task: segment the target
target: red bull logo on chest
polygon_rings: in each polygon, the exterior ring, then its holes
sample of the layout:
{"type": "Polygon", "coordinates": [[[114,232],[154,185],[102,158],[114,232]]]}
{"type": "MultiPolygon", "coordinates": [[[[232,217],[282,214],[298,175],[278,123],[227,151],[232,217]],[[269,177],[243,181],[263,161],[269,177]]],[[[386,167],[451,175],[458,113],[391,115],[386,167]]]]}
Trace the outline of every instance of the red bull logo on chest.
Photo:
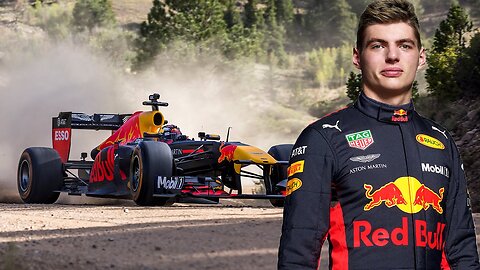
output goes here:
{"type": "Polygon", "coordinates": [[[443,187],[438,190],[438,193],[421,183],[415,177],[401,177],[393,182],[389,182],[376,190],[369,184],[364,184],[365,191],[365,195],[370,201],[364,206],[364,210],[368,211],[383,204],[389,208],[396,206],[402,211],[408,213],[417,213],[423,209],[425,211],[431,208],[440,214],[444,213],[441,204],[443,199],[444,189],[443,187]]]}
{"type": "MultiPolygon", "coordinates": [[[[353,221],[353,245],[355,248],[364,246],[368,247],[393,245],[396,246],[408,246],[411,240],[408,231],[409,226],[412,226],[407,217],[402,217],[401,226],[399,227],[389,229],[383,228],[374,228],[370,222],[366,220],[353,221]]],[[[430,249],[439,251],[443,249],[444,239],[443,237],[446,224],[439,222],[434,226],[434,230],[428,229],[430,227],[425,220],[415,220],[413,226],[415,231],[414,244],[418,247],[429,247],[430,249]]]]}
{"type": "Polygon", "coordinates": [[[407,111],[403,109],[399,109],[401,110],[395,110],[391,119],[394,122],[407,122],[408,120],[408,118],[407,111]]]}

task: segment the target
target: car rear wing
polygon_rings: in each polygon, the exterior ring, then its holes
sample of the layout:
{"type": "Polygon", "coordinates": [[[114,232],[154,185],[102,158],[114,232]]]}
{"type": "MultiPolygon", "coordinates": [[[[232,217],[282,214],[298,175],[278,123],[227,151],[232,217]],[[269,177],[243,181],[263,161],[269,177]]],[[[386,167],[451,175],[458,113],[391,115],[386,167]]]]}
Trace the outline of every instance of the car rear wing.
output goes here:
{"type": "Polygon", "coordinates": [[[71,135],[72,129],[97,130],[110,130],[114,131],[120,128],[129,118],[132,114],[97,114],[89,115],[84,113],[64,112],[60,112],[58,116],[52,118],[52,143],[53,147],[59,154],[63,162],[67,162],[69,157],[71,144],[71,135]]]}

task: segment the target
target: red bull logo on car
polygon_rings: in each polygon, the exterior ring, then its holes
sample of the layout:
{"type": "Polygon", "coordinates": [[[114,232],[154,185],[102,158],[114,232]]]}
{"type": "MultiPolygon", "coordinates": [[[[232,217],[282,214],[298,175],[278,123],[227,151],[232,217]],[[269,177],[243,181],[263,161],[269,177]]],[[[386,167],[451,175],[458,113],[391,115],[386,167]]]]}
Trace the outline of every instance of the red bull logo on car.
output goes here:
{"type": "Polygon", "coordinates": [[[224,145],[223,142],[219,149],[221,154],[219,158],[218,159],[218,163],[220,163],[224,161],[225,160],[231,162],[234,158],[234,153],[237,147],[237,145],[224,145]]]}
{"type": "Polygon", "coordinates": [[[359,149],[364,150],[372,144],[374,143],[374,141],[370,130],[363,130],[365,131],[355,132],[357,133],[348,134],[345,136],[350,147],[359,149]]]}
{"type": "Polygon", "coordinates": [[[374,191],[372,186],[368,184],[364,184],[365,191],[365,196],[371,201],[364,206],[364,211],[368,211],[383,204],[389,208],[396,206],[402,211],[408,213],[417,213],[423,209],[426,211],[431,208],[440,214],[443,214],[443,209],[440,204],[443,199],[444,189],[443,187],[438,190],[438,193],[421,183],[415,177],[401,177],[393,182],[390,182],[386,184],[374,191]]]}

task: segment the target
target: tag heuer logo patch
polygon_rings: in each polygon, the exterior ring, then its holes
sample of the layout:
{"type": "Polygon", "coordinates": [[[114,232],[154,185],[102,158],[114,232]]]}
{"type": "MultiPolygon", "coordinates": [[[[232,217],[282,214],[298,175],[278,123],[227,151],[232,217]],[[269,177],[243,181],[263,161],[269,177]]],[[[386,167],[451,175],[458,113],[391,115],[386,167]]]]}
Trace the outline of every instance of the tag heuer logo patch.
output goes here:
{"type": "Polygon", "coordinates": [[[346,135],[346,138],[350,147],[359,149],[364,150],[372,144],[374,143],[374,141],[370,130],[365,130],[363,131],[362,131],[346,135]]]}

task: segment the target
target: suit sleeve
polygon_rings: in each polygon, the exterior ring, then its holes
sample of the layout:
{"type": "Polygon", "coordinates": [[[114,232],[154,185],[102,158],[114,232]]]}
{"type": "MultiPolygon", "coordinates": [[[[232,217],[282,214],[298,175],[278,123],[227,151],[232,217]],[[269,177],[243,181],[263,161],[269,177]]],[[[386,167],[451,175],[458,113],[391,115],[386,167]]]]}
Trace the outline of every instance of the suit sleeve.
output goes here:
{"type": "Polygon", "coordinates": [[[329,217],[331,194],[331,182],[335,165],[335,161],[332,150],[321,133],[311,127],[307,127],[298,138],[293,148],[288,175],[287,192],[284,209],[282,232],[280,243],[278,261],[278,269],[317,269],[319,261],[321,248],[329,228],[329,217]],[[301,187],[297,186],[301,181],[301,187]]]}
{"type": "Polygon", "coordinates": [[[452,176],[450,181],[449,192],[447,199],[447,204],[446,208],[447,230],[445,246],[444,250],[448,264],[453,269],[480,269],[476,243],[476,237],[467,190],[466,181],[460,156],[455,145],[453,145],[453,159],[452,176]]]}

